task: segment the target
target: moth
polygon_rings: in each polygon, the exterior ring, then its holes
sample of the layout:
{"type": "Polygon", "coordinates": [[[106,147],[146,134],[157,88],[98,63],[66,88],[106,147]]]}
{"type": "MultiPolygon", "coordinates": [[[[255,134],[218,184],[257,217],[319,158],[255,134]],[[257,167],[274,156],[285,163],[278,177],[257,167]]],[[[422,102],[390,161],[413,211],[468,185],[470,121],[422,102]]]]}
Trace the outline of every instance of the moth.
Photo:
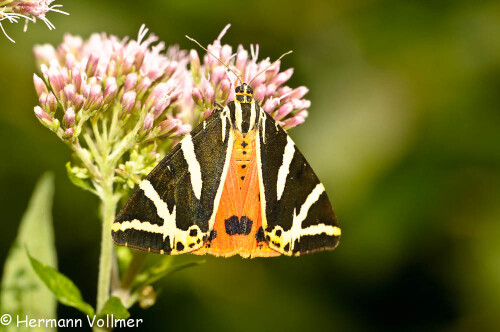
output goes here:
{"type": "Polygon", "coordinates": [[[272,117],[263,110],[253,98],[252,87],[242,82],[235,90],[235,98],[224,107],[216,108],[212,114],[180,141],[140,184],[117,216],[112,228],[112,236],[115,244],[161,254],[209,254],[226,257],[239,254],[244,257],[296,256],[328,249],[335,249],[342,233],[324,187],[302,154],[288,135],[272,117]]]}

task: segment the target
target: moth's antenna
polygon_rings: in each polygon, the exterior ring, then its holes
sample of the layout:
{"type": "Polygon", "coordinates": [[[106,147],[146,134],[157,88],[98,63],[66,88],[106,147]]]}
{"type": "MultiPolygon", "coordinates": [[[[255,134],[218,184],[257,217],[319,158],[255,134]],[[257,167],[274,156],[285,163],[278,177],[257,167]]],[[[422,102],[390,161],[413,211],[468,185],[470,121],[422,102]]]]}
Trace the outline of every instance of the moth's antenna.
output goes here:
{"type": "Polygon", "coordinates": [[[206,48],[193,38],[190,37],[186,35],[186,39],[187,38],[195,43],[209,54],[215,58],[217,60],[225,67],[237,77],[237,80],[240,80],[241,84],[243,84],[243,82],[241,78],[241,75],[238,75],[232,70],[224,63],[217,57],[206,48]]]}
{"type": "Polygon", "coordinates": [[[263,70],[253,77],[249,83],[247,84],[250,85],[253,81],[253,80],[266,71],[272,66],[279,61],[285,56],[293,52],[292,50],[289,51],[283,54],[276,60],[271,64],[268,66],[263,70]]]}

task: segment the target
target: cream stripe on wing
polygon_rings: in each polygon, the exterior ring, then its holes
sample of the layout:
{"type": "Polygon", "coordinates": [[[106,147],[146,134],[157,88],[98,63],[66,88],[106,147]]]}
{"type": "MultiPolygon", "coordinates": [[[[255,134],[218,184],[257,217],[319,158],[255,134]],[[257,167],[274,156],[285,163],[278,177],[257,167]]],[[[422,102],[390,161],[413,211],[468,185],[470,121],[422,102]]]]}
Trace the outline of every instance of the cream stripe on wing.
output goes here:
{"type": "Polygon", "coordinates": [[[235,102],[235,116],[236,128],[240,131],[242,131],[242,111],[241,104],[237,102],[235,102]]]}
{"type": "Polygon", "coordinates": [[[295,147],[293,142],[289,136],[287,136],[287,144],[284,151],[282,164],[279,169],[277,179],[277,200],[279,201],[281,198],[285,188],[287,175],[288,175],[291,162],[293,158],[295,151],[295,147]]]}
{"type": "MultiPolygon", "coordinates": [[[[174,234],[176,230],[176,207],[173,208],[172,214],[170,214],[168,208],[167,203],[162,200],[148,179],[141,181],[139,186],[144,192],[145,196],[151,200],[156,207],[158,216],[163,219],[164,223],[161,229],[162,229],[160,233],[164,233],[163,234],[164,241],[169,234],[174,234]]],[[[173,246],[173,238],[171,235],[171,246],[173,246]]]]}
{"type": "Polygon", "coordinates": [[[188,165],[188,169],[190,174],[191,184],[194,192],[197,199],[200,200],[202,188],[203,182],[202,184],[201,170],[200,165],[196,157],[193,144],[191,135],[189,133],[181,142],[181,148],[183,152],[185,159],[188,165]]]}
{"type": "Polygon", "coordinates": [[[250,120],[249,131],[252,130],[255,125],[256,116],[256,112],[255,101],[252,101],[251,104],[251,109],[250,120]]]}
{"type": "MultiPolygon", "coordinates": [[[[302,223],[306,218],[310,208],[319,198],[321,194],[325,191],[323,184],[319,182],[316,186],[308,196],[304,203],[303,203],[301,207],[298,215],[296,215],[296,211],[294,210],[292,230],[296,229],[298,234],[300,234],[300,230],[302,230],[302,223]]],[[[296,233],[293,230],[292,233],[296,233]]]]}

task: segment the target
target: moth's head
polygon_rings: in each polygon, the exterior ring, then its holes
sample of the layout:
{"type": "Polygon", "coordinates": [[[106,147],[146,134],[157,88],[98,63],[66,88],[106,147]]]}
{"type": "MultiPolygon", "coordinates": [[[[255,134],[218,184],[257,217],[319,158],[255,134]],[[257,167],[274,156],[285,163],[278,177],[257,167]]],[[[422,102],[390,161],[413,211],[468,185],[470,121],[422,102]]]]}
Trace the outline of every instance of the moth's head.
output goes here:
{"type": "Polygon", "coordinates": [[[236,87],[235,92],[236,93],[234,101],[240,103],[249,103],[253,102],[253,91],[251,87],[247,84],[246,83],[242,83],[242,84],[236,87]]]}

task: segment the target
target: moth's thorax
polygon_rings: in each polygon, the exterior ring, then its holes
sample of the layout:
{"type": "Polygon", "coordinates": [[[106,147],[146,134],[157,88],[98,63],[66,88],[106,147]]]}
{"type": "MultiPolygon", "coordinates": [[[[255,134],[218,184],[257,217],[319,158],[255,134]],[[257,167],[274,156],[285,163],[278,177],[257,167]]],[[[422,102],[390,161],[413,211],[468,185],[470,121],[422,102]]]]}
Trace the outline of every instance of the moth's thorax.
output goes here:
{"type": "Polygon", "coordinates": [[[240,132],[245,135],[249,132],[255,129],[258,118],[258,114],[260,107],[254,101],[247,103],[243,103],[231,101],[227,106],[229,109],[229,113],[234,130],[240,131],[240,132]]]}

